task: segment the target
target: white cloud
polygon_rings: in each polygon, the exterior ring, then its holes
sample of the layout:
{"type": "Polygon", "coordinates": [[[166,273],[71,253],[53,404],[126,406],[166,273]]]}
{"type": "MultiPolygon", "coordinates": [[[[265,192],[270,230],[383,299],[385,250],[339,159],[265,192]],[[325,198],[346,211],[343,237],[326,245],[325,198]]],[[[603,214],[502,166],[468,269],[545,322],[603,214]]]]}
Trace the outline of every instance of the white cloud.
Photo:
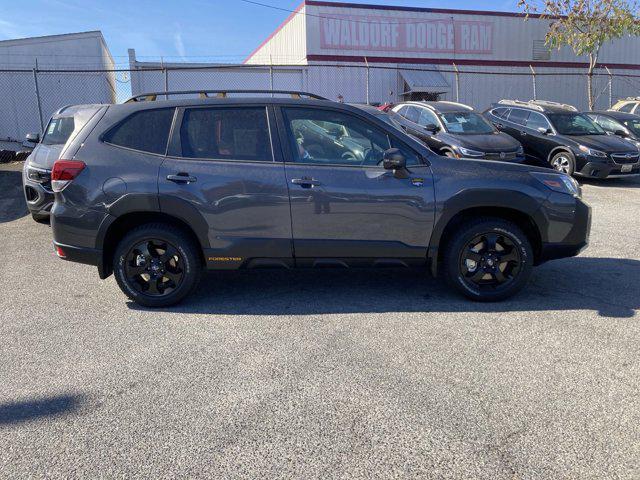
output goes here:
{"type": "Polygon", "coordinates": [[[179,26],[176,26],[176,31],[174,34],[174,46],[178,54],[183,59],[181,60],[186,60],[186,51],[179,26]]]}

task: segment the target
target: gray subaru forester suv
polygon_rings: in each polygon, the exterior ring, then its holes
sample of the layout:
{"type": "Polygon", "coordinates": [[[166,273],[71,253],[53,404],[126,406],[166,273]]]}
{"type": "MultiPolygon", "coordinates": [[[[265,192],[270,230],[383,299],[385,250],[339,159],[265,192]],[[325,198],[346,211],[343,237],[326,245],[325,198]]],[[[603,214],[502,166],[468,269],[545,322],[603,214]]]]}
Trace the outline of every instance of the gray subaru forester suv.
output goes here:
{"type": "Polygon", "coordinates": [[[461,160],[438,156],[422,144],[361,109],[301,92],[256,92],[251,96],[237,92],[196,92],[200,98],[189,98],[187,92],[152,93],[132,98],[124,104],[104,105],[67,144],[52,170],[52,186],[56,196],[51,216],[55,250],[62,259],[96,265],[101,279],[114,273],[121,290],[132,300],[144,306],[161,307],[178,303],[194,290],[204,270],[247,269],[265,267],[418,267],[442,274],[449,284],[471,299],[483,301],[504,300],[524,287],[534,266],[552,259],[577,255],[587,245],[590,227],[590,209],[581,199],[580,187],[569,176],[544,169],[489,161],[461,160]]]}

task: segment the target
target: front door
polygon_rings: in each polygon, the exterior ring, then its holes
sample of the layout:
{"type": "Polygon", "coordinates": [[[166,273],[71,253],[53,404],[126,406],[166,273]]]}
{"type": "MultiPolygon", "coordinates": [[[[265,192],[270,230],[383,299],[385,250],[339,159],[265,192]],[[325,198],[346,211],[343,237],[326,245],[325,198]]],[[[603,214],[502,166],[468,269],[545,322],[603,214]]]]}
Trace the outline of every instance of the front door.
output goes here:
{"type": "Polygon", "coordinates": [[[364,116],[342,110],[324,108],[282,107],[279,119],[283,136],[281,140],[286,152],[286,174],[290,195],[294,252],[297,264],[314,263],[331,260],[349,264],[379,263],[382,259],[425,261],[434,220],[434,191],[431,170],[422,157],[385,130],[376,125],[364,116]],[[409,172],[406,178],[398,178],[382,166],[383,152],[392,147],[400,148],[406,158],[409,172]]]}
{"type": "Polygon", "coordinates": [[[209,268],[237,268],[241,266],[251,266],[259,259],[292,263],[291,223],[288,193],[283,163],[279,157],[279,148],[274,148],[270,125],[274,124],[271,112],[263,105],[202,106],[179,109],[170,143],[168,156],[161,166],[159,174],[160,208],[164,211],[172,210],[175,216],[197,215],[189,223],[203,223],[209,244],[205,253],[209,268]]]}

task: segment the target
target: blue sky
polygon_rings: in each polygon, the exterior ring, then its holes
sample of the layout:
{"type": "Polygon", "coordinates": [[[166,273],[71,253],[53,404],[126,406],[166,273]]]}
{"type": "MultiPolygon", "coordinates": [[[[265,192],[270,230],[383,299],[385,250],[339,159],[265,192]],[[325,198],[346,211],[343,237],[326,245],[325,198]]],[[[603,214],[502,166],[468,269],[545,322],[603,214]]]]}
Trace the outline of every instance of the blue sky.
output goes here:
{"type": "MultiPolygon", "coordinates": [[[[146,0],[114,1],[82,0],[4,0],[0,13],[0,40],[92,30],[102,30],[114,59],[119,66],[127,66],[127,48],[135,48],[139,60],[156,60],[163,57],[169,61],[207,61],[240,62],[275,29],[288,16],[287,12],[244,3],[240,0],[182,0],[178,1],[146,0]]],[[[516,11],[517,0],[503,0],[482,2],[467,0],[454,1],[438,0],[368,0],[360,2],[353,3],[364,3],[409,6],[516,11]]],[[[294,9],[301,0],[258,0],[263,3],[285,9],[294,9]]]]}

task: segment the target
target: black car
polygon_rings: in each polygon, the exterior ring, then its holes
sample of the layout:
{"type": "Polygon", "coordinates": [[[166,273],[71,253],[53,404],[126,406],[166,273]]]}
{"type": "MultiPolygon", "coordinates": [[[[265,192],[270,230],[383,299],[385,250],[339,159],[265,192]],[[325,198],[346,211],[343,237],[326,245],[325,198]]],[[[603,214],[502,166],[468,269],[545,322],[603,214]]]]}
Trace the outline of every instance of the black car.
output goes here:
{"type": "Polygon", "coordinates": [[[440,156],[385,121],[358,108],[300,92],[291,92],[292,98],[269,97],[275,92],[263,91],[252,97],[209,96],[217,92],[192,92],[201,98],[185,98],[185,92],[164,92],[138,96],[123,104],[103,106],[69,141],[52,169],[52,186],[55,196],[51,222],[56,253],[66,260],[96,265],[101,279],[113,274],[126,296],[144,306],[161,307],[175,304],[194,290],[204,270],[228,270],[273,267],[412,267],[441,273],[452,287],[473,300],[494,301],[509,297],[524,287],[534,266],[553,259],[576,255],[587,246],[590,227],[590,209],[581,199],[580,187],[571,177],[551,170],[506,163],[453,159],[440,156]],[[157,100],[162,95],[179,95],[179,99],[157,100]]]}
{"type": "Polygon", "coordinates": [[[578,112],[576,108],[569,105],[546,101],[534,101],[502,100],[489,108],[485,114],[498,128],[521,142],[528,158],[567,174],[595,178],[626,176],[640,173],[640,152],[634,143],[623,138],[610,135],[587,115],[578,112]]]}
{"type": "Polygon", "coordinates": [[[500,132],[479,113],[475,112],[472,107],[458,103],[445,101],[415,101],[396,104],[391,110],[397,115],[397,119],[406,132],[417,137],[436,153],[453,158],[468,158],[507,161],[518,163],[524,161],[524,156],[522,146],[510,136],[500,132]]]}
{"type": "Polygon", "coordinates": [[[635,143],[640,141],[640,116],[628,113],[616,111],[595,111],[584,113],[588,116],[604,129],[608,133],[630,139],[635,143]]]}

